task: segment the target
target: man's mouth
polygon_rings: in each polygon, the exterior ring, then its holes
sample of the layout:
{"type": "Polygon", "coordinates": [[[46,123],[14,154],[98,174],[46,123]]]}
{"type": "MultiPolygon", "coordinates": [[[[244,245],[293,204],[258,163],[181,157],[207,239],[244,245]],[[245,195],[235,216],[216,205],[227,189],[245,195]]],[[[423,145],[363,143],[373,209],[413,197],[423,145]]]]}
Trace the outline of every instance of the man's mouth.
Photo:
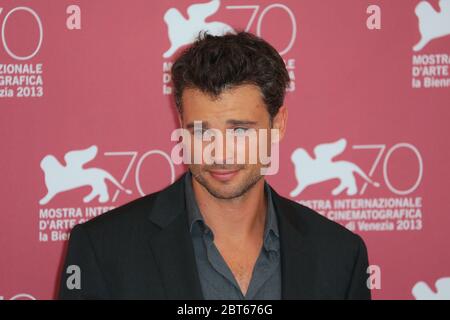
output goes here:
{"type": "Polygon", "coordinates": [[[233,177],[237,175],[240,169],[236,169],[226,170],[219,169],[215,170],[209,170],[210,175],[214,178],[220,181],[228,181],[232,179],[233,177]]]}

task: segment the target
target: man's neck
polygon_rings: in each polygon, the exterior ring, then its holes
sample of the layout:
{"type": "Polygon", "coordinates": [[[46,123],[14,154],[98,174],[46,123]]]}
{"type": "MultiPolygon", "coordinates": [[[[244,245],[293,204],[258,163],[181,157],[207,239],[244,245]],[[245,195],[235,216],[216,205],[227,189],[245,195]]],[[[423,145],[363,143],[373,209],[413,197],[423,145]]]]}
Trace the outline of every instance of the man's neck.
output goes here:
{"type": "Polygon", "coordinates": [[[200,210],[206,223],[212,230],[216,238],[223,239],[237,243],[243,241],[256,237],[262,237],[265,223],[267,208],[267,202],[264,190],[264,179],[262,178],[249,190],[243,195],[239,197],[231,199],[220,199],[213,196],[194,178],[192,181],[194,193],[200,210]]]}

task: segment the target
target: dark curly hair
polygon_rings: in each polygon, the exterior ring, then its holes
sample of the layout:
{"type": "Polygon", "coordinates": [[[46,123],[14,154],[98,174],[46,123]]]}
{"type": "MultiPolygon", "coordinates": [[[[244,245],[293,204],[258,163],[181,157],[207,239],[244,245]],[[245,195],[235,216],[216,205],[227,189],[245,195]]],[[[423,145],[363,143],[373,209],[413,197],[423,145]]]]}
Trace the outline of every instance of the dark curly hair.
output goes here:
{"type": "Polygon", "coordinates": [[[228,33],[222,36],[214,36],[202,31],[198,36],[193,44],[181,52],[171,68],[172,79],[174,87],[175,102],[178,112],[182,113],[182,98],[183,90],[187,88],[194,88],[198,89],[214,98],[219,96],[224,90],[244,84],[252,84],[259,87],[271,119],[277,114],[279,109],[283,104],[286,91],[290,81],[289,75],[283,60],[277,51],[266,41],[248,32],[228,33]]]}

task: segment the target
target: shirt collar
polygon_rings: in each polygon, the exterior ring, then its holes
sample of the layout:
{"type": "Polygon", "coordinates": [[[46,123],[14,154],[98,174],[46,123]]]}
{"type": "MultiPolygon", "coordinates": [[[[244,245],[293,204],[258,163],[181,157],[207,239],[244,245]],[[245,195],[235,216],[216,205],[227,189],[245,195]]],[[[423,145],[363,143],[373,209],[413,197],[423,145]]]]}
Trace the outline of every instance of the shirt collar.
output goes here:
{"type": "MultiPolygon", "coordinates": [[[[264,189],[267,196],[267,217],[265,225],[264,236],[264,244],[268,250],[270,246],[270,248],[276,250],[276,248],[271,240],[271,236],[272,234],[279,238],[279,232],[276,214],[275,209],[273,203],[271,191],[269,184],[264,180],[264,189]]],[[[188,212],[189,229],[192,234],[193,230],[193,226],[197,223],[199,223],[206,227],[203,217],[196,201],[195,196],[192,185],[192,174],[189,169],[185,177],[185,189],[186,207],[188,212]]]]}

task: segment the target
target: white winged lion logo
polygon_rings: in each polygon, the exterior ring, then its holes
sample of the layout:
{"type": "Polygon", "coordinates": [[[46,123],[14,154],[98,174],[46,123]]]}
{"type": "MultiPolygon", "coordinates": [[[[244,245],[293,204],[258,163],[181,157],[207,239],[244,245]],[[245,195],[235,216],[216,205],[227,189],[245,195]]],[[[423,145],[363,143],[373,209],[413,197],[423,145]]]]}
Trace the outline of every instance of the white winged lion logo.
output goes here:
{"type": "Polygon", "coordinates": [[[334,157],[340,154],[345,150],[347,143],[345,139],[340,139],[334,142],[317,145],[314,149],[314,154],[315,158],[311,157],[306,150],[299,148],[292,153],[291,158],[295,168],[295,176],[298,184],[296,188],[290,192],[290,197],[296,197],[306,188],[311,185],[334,179],[340,179],[340,184],[331,193],[335,196],[346,190],[346,195],[355,195],[358,191],[354,174],[356,173],[369,183],[376,187],[379,187],[379,183],[373,181],[354,163],[347,161],[332,161],[334,157]]]}
{"type": "Polygon", "coordinates": [[[425,1],[419,2],[415,9],[415,12],[418,18],[419,22],[419,31],[421,35],[421,39],[413,48],[414,51],[419,51],[423,49],[430,41],[443,36],[450,35],[450,0],[440,0],[439,3],[440,11],[438,12],[433,8],[429,2],[425,1]]]}
{"type": "Polygon", "coordinates": [[[164,16],[164,20],[168,27],[168,34],[171,46],[163,55],[164,58],[168,58],[174,54],[180,47],[187,45],[193,42],[200,31],[206,31],[212,35],[219,36],[228,33],[235,33],[234,29],[227,24],[218,21],[208,22],[205,21],[207,18],[217,12],[220,6],[220,0],[214,0],[204,3],[194,4],[188,7],[187,11],[188,15],[188,20],[183,16],[177,8],[171,8],[167,10],[164,16]]]}
{"type": "Polygon", "coordinates": [[[416,283],[412,289],[412,293],[416,300],[450,300],[450,277],[444,277],[437,280],[435,284],[436,291],[433,290],[426,282],[422,281],[416,283]]]}
{"type": "Polygon", "coordinates": [[[132,194],[132,191],[124,188],[112,175],[103,169],[95,168],[83,168],[83,165],[94,159],[97,154],[97,146],[94,145],[86,149],[70,151],[65,154],[64,158],[66,165],[64,166],[52,155],[47,155],[41,160],[40,164],[45,176],[45,182],[48,192],[38,203],[44,205],[59,193],[85,186],[91,186],[92,192],[83,198],[83,202],[87,203],[99,195],[99,202],[103,203],[109,200],[108,190],[106,180],[110,181],[120,189],[128,194],[132,194]]]}

